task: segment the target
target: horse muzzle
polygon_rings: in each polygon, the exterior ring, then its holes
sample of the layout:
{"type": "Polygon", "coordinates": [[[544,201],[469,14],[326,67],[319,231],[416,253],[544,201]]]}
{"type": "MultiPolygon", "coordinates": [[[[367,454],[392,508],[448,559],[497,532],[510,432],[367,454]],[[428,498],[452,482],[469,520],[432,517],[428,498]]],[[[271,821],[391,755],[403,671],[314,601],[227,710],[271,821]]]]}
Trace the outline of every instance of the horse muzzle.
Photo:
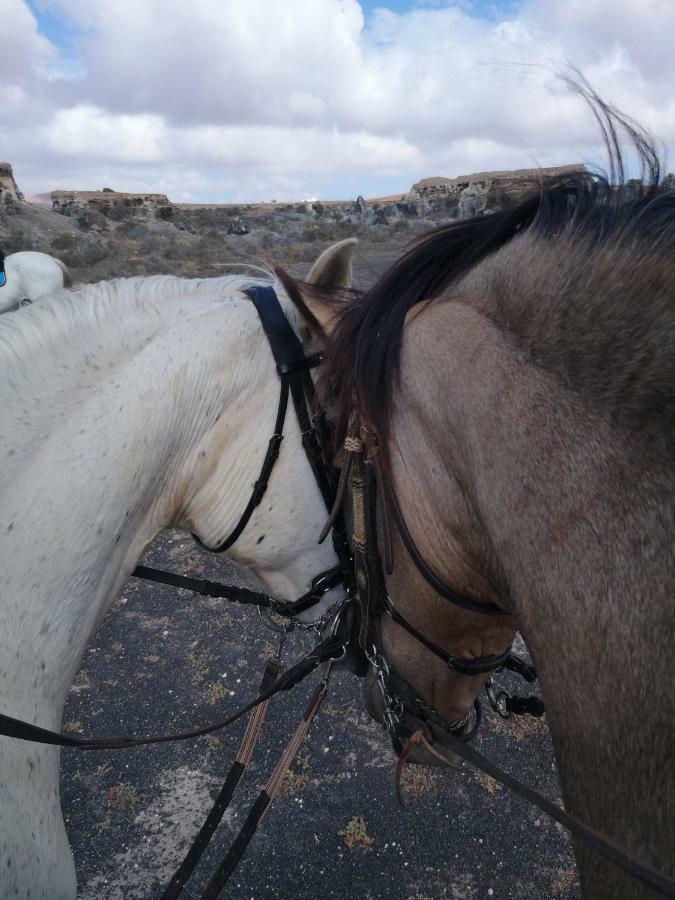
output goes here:
{"type": "Polygon", "coordinates": [[[373,719],[383,725],[390,738],[394,751],[400,756],[405,750],[407,762],[429,766],[451,765],[458,766],[462,761],[452,750],[447,741],[448,734],[466,741],[474,734],[480,720],[480,708],[476,707],[476,719],[472,725],[470,711],[463,720],[450,723],[435,710],[418,699],[406,682],[390,670],[388,674],[389,679],[395,678],[397,693],[383,690],[382,683],[376,671],[370,668],[364,682],[364,697],[367,710],[373,719]],[[425,741],[417,741],[412,748],[408,747],[410,741],[419,731],[424,735],[425,741]],[[399,682],[408,689],[399,693],[399,682]],[[434,747],[434,752],[429,751],[428,746],[434,747]]]}

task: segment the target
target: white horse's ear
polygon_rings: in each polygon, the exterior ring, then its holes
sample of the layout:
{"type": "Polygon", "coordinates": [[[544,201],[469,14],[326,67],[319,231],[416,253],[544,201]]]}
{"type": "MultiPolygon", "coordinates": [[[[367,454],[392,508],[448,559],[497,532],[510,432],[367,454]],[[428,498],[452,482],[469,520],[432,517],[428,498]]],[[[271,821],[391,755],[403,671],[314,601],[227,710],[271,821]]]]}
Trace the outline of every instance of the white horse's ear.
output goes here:
{"type": "Polygon", "coordinates": [[[352,299],[352,263],[355,246],[358,242],[356,238],[349,238],[335,244],[323,251],[313,265],[306,281],[295,280],[282,267],[276,267],[275,271],[292,301],[296,306],[315,336],[324,341],[331,332],[339,315],[342,304],[352,299]]]}

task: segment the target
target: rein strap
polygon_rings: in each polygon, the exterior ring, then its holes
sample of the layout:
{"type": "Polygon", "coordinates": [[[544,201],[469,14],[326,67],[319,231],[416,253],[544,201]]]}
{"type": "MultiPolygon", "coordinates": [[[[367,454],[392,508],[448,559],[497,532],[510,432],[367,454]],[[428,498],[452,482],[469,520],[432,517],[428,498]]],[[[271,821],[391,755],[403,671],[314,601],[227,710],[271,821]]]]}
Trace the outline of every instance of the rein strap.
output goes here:
{"type": "Polygon", "coordinates": [[[31,724],[0,713],[0,735],[49,745],[74,748],[82,750],[121,749],[190,739],[215,732],[233,723],[255,707],[270,699],[280,692],[290,690],[324,662],[339,658],[343,652],[345,643],[343,636],[337,635],[324,640],[297,663],[282,673],[270,688],[232,714],[200,727],[166,735],[152,735],[143,737],[129,736],[116,736],[89,738],[67,733],[60,733],[31,724]]]}
{"type": "Polygon", "coordinates": [[[253,605],[266,608],[282,616],[292,617],[316,605],[325,593],[342,582],[342,571],[339,565],[315,579],[310,590],[296,601],[290,603],[279,600],[265,593],[244,588],[201,579],[197,579],[141,565],[134,569],[131,576],[151,581],[189,590],[200,595],[223,599],[245,605],[253,605]]]}
{"type": "MultiPolygon", "coordinates": [[[[605,836],[567,812],[549,799],[517,779],[493,763],[468,744],[453,735],[448,735],[443,738],[452,751],[475,768],[480,770],[541,810],[563,826],[575,837],[622,868],[632,876],[667,897],[675,899],[675,880],[666,876],[651,866],[638,860],[634,856],[605,836]]],[[[413,736],[414,740],[438,757],[438,753],[428,742],[421,730],[413,736]]],[[[444,760],[448,766],[453,766],[450,760],[444,760]]]]}
{"type": "MultiPolygon", "coordinates": [[[[160,900],[176,900],[181,894],[186,883],[194,871],[223,817],[228,807],[251,758],[261,732],[269,701],[268,700],[255,707],[251,714],[238,752],[221,789],[205,821],[185,857],[161,896],[160,900]]],[[[280,672],[280,660],[276,658],[267,664],[260,685],[259,693],[265,693],[274,683],[280,672]]]]}

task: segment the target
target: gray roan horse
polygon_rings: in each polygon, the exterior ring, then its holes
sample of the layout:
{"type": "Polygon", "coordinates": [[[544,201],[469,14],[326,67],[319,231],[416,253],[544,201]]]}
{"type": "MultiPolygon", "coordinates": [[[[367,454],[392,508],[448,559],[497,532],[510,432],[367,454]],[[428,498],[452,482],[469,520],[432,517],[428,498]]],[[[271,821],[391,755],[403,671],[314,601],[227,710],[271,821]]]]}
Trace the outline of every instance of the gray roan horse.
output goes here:
{"type": "MultiPolygon", "coordinates": [[[[630,135],[643,163],[643,188],[609,186],[620,178],[576,177],[546,187],[514,208],[445,226],[423,238],[357,302],[341,304],[301,285],[298,301],[314,316],[314,327],[329,337],[327,387],[338,409],[338,434],[345,435],[353,408],[378,440],[383,483],[378,519],[392,518],[392,494],[424,561],[442,583],[475,605],[496,605],[508,615],[487,615],[446,602],[422,575],[393,525],[393,574],[383,576],[394,608],[430,642],[462,660],[504,653],[518,629],[523,633],[539,673],[567,810],[663,873],[672,874],[675,862],[673,534],[675,466],[675,196],[660,185],[658,158],[641,130],[593,95],[586,95],[607,133],[614,172],[624,175],[615,136],[621,125],[630,135]]],[[[439,715],[420,723],[441,753],[444,731],[436,722],[462,723],[488,674],[470,675],[454,671],[390,616],[380,616],[369,637],[405,686],[439,715]]],[[[583,845],[575,845],[584,893],[595,900],[656,896],[652,891],[583,845]]],[[[385,703],[371,672],[367,686],[368,708],[381,720],[385,703]]],[[[429,758],[416,747],[412,760],[429,758]]]]}
{"type": "MultiPolygon", "coordinates": [[[[280,379],[255,306],[243,291],[272,282],[299,337],[310,334],[276,280],[230,275],[222,278],[190,281],[167,277],[137,278],[93,285],[68,295],[62,293],[0,319],[0,713],[50,730],[60,730],[65,699],[89,637],[154,535],[167,526],[189,528],[212,546],[232,532],[247,505],[273,433],[279,431],[280,379]]],[[[75,872],[59,804],[59,748],[0,736],[0,897],[69,900],[76,894],[75,872]]],[[[291,602],[308,590],[314,577],[337,565],[335,548],[315,542],[327,513],[303,446],[298,422],[289,403],[283,442],[264,498],[229,554],[236,561],[251,568],[278,598],[291,602]]],[[[321,256],[309,276],[326,286],[345,287],[349,273],[333,285],[331,259],[339,247],[321,256]]],[[[334,586],[306,616],[316,617],[342,595],[334,586]]]]}

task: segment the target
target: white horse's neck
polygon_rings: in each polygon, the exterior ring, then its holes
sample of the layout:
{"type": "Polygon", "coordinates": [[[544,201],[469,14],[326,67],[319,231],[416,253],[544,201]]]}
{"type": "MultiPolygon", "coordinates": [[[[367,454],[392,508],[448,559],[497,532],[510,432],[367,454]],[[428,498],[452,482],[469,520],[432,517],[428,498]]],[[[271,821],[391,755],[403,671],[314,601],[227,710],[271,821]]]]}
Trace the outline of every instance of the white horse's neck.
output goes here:
{"type": "MultiPolygon", "coordinates": [[[[104,284],[46,301],[0,319],[0,711],[51,728],[59,728],[65,697],[90,632],[154,535],[167,525],[191,528],[210,546],[221,542],[237,523],[250,497],[274,429],[280,390],[274,360],[253,304],[241,292],[255,280],[231,277],[202,282],[159,277],[104,284]]],[[[58,801],[58,749],[0,737],[0,897],[70,900],[76,895],[75,873],[58,801]]],[[[308,590],[313,577],[338,563],[331,544],[316,545],[327,512],[303,450],[295,411],[289,409],[280,453],[265,496],[229,555],[253,569],[272,593],[291,601],[308,590]]],[[[309,275],[324,284],[329,269],[348,279],[353,242],[344,243],[322,254],[309,275]]],[[[302,327],[278,283],[278,294],[296,331],[302,327]]],[[[335,589],[311,612],[316,615],[337,598],[335,589]]]]}
{"type": "MultiPolygon", "coordinates": [[[[21,666],[14,666],[3,712],[25,715],[27,701],[50,719],[41,723],[58,727],[61,702],[72,680],[86,638],[154,535],[171,523],[194,527],[208,542],[218,542],[236,522],[247,501],[273,427],[279,390],[272,357],[251,303],[235,291],[252,282],[225,278],[198,285],[155,277],[105,286],[7,318],[4,370],[12,374],[0,390],[0,414],[12,420],[12,429],[0,429],[0,475],[3,601],[0,607],[0,657],[14,656],[17,640],[33,676],[26,681],[21,666]],[[33,685],[43,663],[46,676],[37,697],[33,685]],[[81,330],[72,330],[73,316],[84,322],[81,330]],[[89,304],[84,316],[78,305],[89,304]]],[[[323,511],[317,503],[315,521],[302,522],[308,553],[282,559],[276,535],[294,516],[287,500],[295,490],[307,492],[307,466],[298,444],[297,427],[290,416],[286,446],[268,491],[270,500],[252,521],[237,547],[239,561],[255,565],[269,586],[290,597],[316,573],[315,539],[323,511]]],[[[324,568],[333,564],[332,551],[327,551],[324,568]]]]}
{"type": "MultiPolygon", "coordinates": [[[[240,291],[254,282],[230,277],[198,283],[157,277],[100,285],[28,308],[0,319],[0,678],[0,712],[59,730],[65,698],[90,633],[151,539],[167,525],[192,527],[208,543],[217,543],[233,528],[247,503],[272,434],[279,395],[279,382],[271,352],[252,304],[240,291]]],[[[58,801],[58,749],[0,737],[0,897],[75,898],[75,874],[58,801]]],[[[337,563],[333,548],[315,544],[326,512],[302,450],[297,422],[289,409],[284,443],[264,498],[231,555],[256,570],[270,591],[292,600],[308,589],[313,576],[337,563]]]]}

